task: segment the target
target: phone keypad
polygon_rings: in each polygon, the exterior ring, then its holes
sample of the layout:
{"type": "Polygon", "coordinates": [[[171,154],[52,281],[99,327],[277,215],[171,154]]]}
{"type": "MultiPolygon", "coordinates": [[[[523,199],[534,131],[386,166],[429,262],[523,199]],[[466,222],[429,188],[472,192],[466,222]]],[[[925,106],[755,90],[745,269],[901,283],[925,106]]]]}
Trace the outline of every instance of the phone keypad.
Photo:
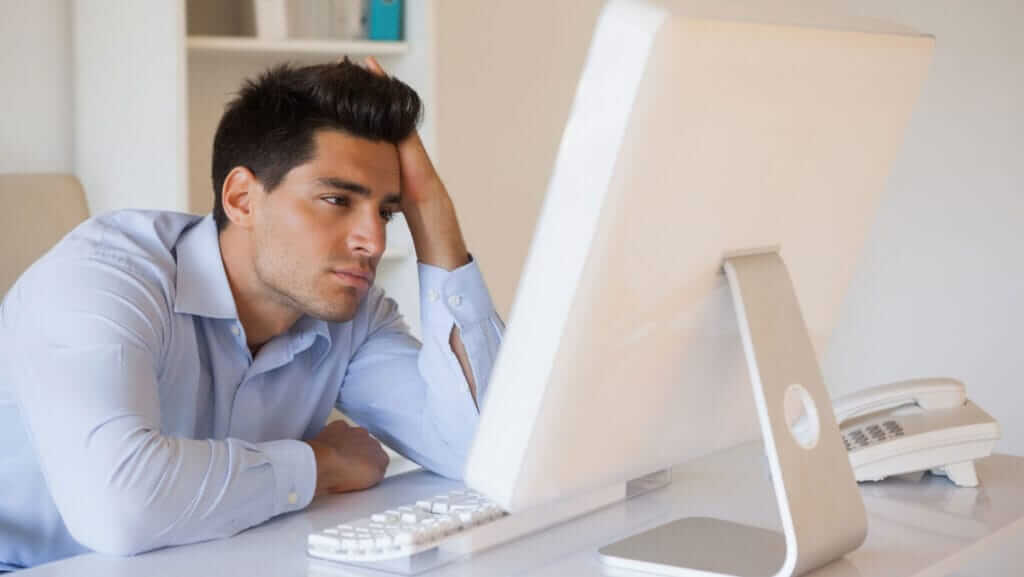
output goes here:
{"type": "Polygon", "coordinates": [[[848,431],[843,434],[844,443],[847,451],[850,452],[867,447],[871,445],[904,436],[904,431],[901,425],[895,420],[889,420],[881,423],[877,423],[848,431]]]}

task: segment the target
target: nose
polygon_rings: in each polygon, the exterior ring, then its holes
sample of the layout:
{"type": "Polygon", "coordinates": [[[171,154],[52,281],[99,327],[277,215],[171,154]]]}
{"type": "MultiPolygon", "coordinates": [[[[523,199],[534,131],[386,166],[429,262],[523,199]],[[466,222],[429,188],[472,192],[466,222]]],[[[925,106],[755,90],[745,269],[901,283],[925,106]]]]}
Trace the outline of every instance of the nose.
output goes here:
{"type": "Polygon", "coordinates": [[[348,236],[349,250],[354,254],[359,254],[371,258],[380,256],[384,251],[386,243],[386,224],[374,209],[361,211],[354,218],[348,236]]]}

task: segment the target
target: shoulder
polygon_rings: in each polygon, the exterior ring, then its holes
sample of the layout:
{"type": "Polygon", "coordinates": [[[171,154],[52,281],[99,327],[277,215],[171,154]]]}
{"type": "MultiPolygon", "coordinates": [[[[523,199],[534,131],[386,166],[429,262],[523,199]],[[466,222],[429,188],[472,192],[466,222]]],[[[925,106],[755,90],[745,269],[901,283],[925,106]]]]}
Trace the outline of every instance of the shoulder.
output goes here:
{"type": "Polygon", "coordinates": [[[182,233],[201,220],[200,216],[181,213],[158,211],[120,210],[93,217],[79,226],[54,247],[53,252],[59,257],[102,258],[134,264],[149,263],[160,265],[174,265],[173,249],[182,233]]]}
{"type": "Polygon", "coordinates": [[[61,271],[70,265],[88,263],[100,270],[128,275],[141,282],[158,287],[173,286],[176,268],[175,246],[182,234],[200,220],[199,216],[172,212],[156,211],[120,210],[93,217],[78,226],[30,268],[45,271],[47,276],[54,274],[63,276],[61,271]]]}
{"type": "Polygon", "coordinates": [[[67,325],[76,318],[83,326],[98,322],[119,326],[145,337],[160,340],[161,327],[167,324],[171,313],[176,266],[174,247],[180,235],[201,217],[167,212],[126,210],[109,213],[90,219],[78,226],[22,275],[8,293],[4,306],[8,322],[20,318],[19,327],[35,326],[47,319],[67,325]]]}

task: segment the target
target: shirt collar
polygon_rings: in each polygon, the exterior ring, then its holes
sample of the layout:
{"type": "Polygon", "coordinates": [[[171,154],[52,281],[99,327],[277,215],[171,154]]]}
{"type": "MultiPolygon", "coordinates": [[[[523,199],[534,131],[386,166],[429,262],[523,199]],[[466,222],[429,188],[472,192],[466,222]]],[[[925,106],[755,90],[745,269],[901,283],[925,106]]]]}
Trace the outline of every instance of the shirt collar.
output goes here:
{"type": "Polygon", "coordinates": [[[220,251],[218,230],[211,213],[184,233],[176,244],[177,269],[176,283],[175,312],[222,319],[237,319],[237,311],[227,278],[220,251]]]}
{"type": "Polygon", "coordinates": [[[328,345],[328,349],[332,342],[328,324],[326,321],[312,317],[308,315],[303,315],[295,324],[292,329],[294,333],[299,334],[311,333],[323,337],[328,345]]]}
{"type": "MultiPolygon", "coordinates": [[[[221,319],[237,319],[237,310],[226,274],[220,250],[218,229],[211,213],[183,233],[176,245],[177,265],[175,312],[221,319]]],[[[292,332],[296,334],[312,333],[324,337],[329,345],[332,341],[327,321],[303,315],[293,326],[292,332]]]]}

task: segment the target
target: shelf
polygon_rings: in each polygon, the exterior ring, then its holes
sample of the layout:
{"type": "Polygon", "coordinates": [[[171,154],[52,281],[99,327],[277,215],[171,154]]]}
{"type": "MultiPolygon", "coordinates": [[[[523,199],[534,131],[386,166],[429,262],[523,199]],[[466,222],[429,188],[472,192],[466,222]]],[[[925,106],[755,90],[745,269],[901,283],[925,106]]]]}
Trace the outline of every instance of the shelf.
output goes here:
{"type": "Polygon", "coordinates": [[[188,36],[186,40],[187,49],[192,52],[252,54],[354,56],[370,55],[381,56],[404,54],[407,50],[407,44],[403,42],[368,41],[364,40],[354,41],[319,39],[301,39],[267,40],[253,37],[233,36],[188,36]]]}

